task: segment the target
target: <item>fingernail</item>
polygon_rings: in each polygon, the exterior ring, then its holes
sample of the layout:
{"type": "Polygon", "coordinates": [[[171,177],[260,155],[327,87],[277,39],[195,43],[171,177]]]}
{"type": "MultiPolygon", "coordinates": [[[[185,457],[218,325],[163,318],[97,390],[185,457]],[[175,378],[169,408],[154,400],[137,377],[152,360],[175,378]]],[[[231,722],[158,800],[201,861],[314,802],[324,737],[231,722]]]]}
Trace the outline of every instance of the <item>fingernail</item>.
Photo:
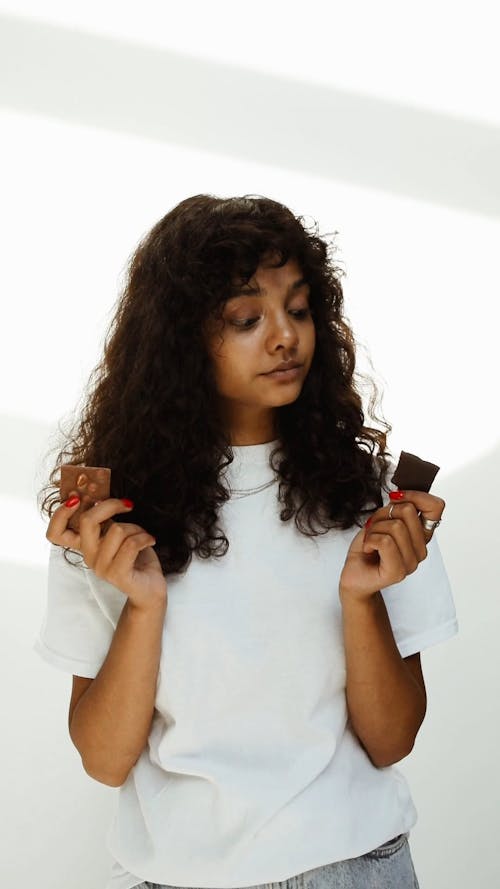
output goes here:
{"type": "Polygon", "coordinates": [[[122,498],[122,501],[124,505],[128,508],[133,508],[133,501],[127,498],[122,498]]]}
{"type": "Polygon", "coordinates": [[[64,505],[69,508],[71,508],[80,502],[80,498],[78,496],[74,495],[67,500],[64,505]]]}
{"type": "Polygon", "coordinates": [[[395,500],[399,501],[399,500],[403,499],[405,495],[405,491],[401,491],[397,490],[399,491],[391,491],[389,494],[390,499],[394,501],[395,500]]]}

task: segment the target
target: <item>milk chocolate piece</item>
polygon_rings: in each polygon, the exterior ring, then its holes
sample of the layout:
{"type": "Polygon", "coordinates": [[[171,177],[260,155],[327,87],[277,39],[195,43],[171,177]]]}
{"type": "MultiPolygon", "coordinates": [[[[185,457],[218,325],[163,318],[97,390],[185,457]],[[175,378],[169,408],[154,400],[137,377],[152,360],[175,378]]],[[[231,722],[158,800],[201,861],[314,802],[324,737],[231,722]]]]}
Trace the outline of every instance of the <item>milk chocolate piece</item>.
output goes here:
{"type": "MultiPolygon", "coordinates": [[[[100,501],[110,497],[110,483],[111,469],[107,467],[93,467],[82,465],[65,464],[61,466],[60,490],[61,502],[64,503],[68,498],[71,492],[75,490],[80,498],[80,503],[77,509],[72,513],[67,526],[77,533],[79,533],[81,515],[88,509],[92,507],[96,501],[100,501]]],[[[109,527],[110,519],[101,526],[104,531],[109,527]]]]}
{"type": "Polygon", "coordinates": [[[401,490],[412,490],[428,492],[440,467],[430,462],[423,460],[417,456],[408,452],[402,451],[396,469],[391,481],[401,490]]]}

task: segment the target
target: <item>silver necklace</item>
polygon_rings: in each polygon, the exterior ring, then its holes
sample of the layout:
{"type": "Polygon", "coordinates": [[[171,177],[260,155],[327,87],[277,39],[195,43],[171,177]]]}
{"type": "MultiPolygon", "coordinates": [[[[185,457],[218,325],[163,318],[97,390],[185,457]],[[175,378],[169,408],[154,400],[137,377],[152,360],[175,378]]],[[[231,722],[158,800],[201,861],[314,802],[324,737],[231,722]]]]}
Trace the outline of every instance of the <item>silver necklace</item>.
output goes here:
{"type": "Polygon", "coordinates": [[[231,496],[238,498],[244,497],[257,492],[263,490],[273,484],[278,480],[276,476],[269,481],[257,487],[249,489],[236,489],[230,488],[231,496]]]}

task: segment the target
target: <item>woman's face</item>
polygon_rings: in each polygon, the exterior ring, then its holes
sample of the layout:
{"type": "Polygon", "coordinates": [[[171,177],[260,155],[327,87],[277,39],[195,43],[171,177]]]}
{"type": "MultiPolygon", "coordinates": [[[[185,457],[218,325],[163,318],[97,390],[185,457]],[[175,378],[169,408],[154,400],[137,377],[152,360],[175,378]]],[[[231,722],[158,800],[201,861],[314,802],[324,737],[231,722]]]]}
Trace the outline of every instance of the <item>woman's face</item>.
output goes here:
{"type": "Polygon", "coordinates": [[[267,268],[259,266],[253,278],[242,288],[240,293],[227,300],[223,308],[224,328],[211,330],[208,345],[214,363],[217,385],[232,444],[255,444],[273,440],[275,436],[274,417],[276,408],[295,401],[299,395],[312,362],[315,348],[315,328],[309,307],[309,287],[296,260],[291,259],[282,268],[267,268]],[[267,375],[280,363],[291,360],[301,364],[293,378],[267,375]]]}

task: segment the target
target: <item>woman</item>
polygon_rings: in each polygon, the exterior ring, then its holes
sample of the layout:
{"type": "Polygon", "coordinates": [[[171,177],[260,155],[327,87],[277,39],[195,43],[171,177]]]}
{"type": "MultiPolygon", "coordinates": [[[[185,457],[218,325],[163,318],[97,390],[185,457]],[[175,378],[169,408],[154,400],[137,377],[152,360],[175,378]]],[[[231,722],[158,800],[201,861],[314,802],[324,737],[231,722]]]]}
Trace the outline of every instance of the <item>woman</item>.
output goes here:
{"type": "Polygon", "coordinates": [[[298,887],[417,887],[407,836],[418,817],[406,781],[394,765],[410,753],[427,708],[419,651],[458,632],[453,599],[433,529],[446,505],[438,496],[416,491],[397,492],[389,480],[395,465],[386,452],[386,433],[365,425],[362,403],[354,381],[355,340],[343,313],[342,284],[327,243],[280,203],[254,195],[225,200],[201,194],[182,201],[153,227],[134,252],[95,384],[65,448],[58,455],[42,510],[50,517],[47,536],[50,543],[47,611],[35,648],[47,662],[74,675],[69,731],[87,772],[96,780],[119,789],[117,811],[107,839],[114,862],[107,889],[166,886],[228,888],[290,882],[298,887]],[[111,467],[111,496],[83,514],[78,534],[67,526],[79,499],[59,502],[58,473],[62,463],[111,467]],[[83,564],[71,564],[68,551],[83,555],[83,564]]]}

